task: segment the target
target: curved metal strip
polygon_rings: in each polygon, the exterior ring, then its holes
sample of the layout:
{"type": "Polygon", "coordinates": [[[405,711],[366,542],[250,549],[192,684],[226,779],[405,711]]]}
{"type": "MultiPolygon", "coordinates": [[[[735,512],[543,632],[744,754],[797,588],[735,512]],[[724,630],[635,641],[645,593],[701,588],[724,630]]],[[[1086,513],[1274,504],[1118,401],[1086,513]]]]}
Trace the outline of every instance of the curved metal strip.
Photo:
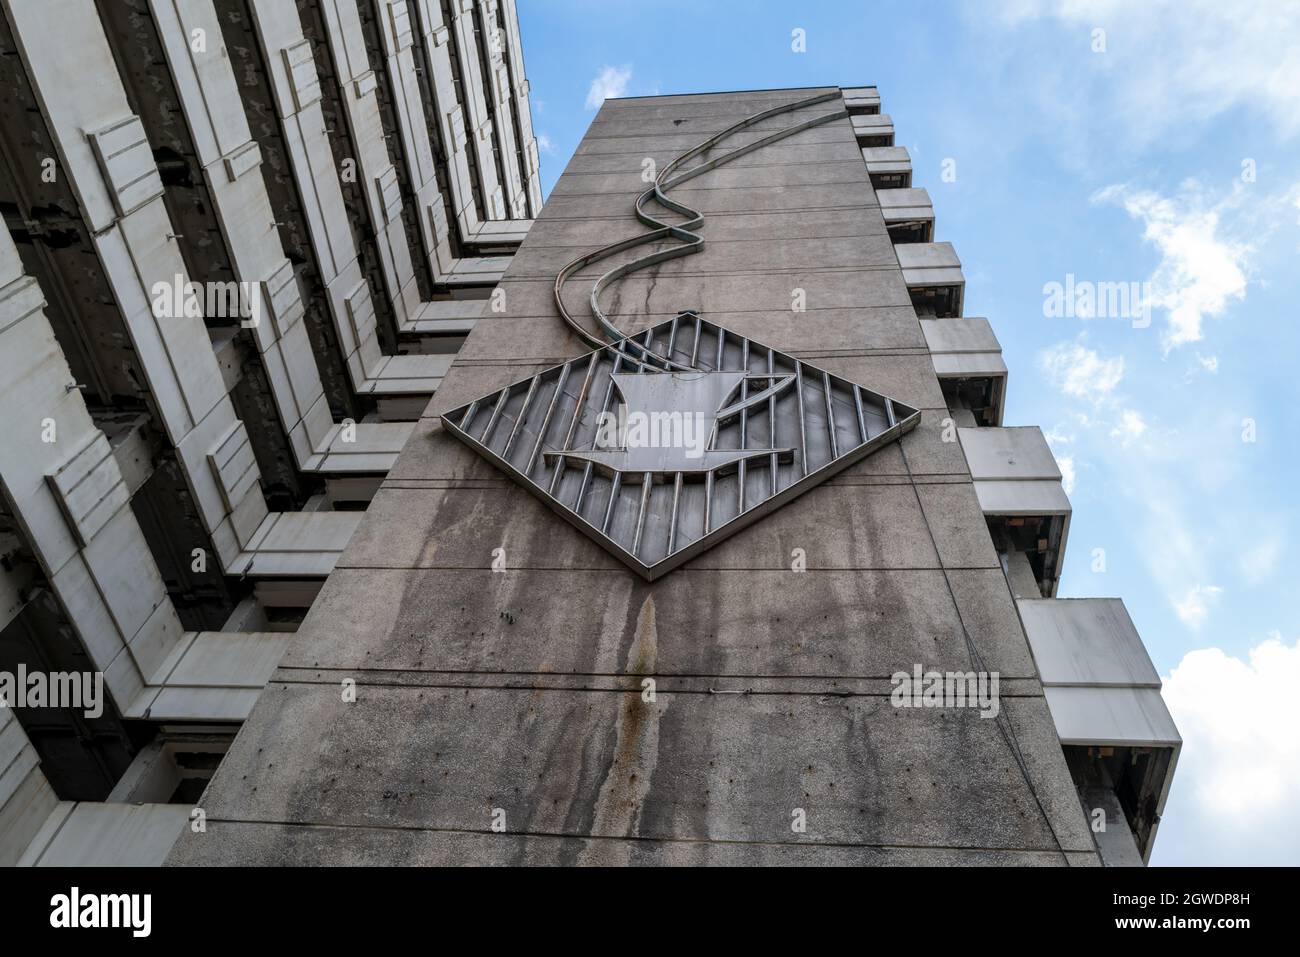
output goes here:
{"type": "Polygon", "coordinates": [[[795,375],[787,375],[776,378],[775,382],[766,389],[748,396],[718,411],[716,415],[716,421],[721,422],[733,417],[743,411],[758,405],[779,394],[795,381],[795,375]]]}
{"type": "Polygon", "coordinates": [[[653,228],[649,232],[613,243],[581,256],[562,267],[557,274],[554,289],[555,304],[564,321],[591,348],[602,348],[608,343],[580,324],[563,303],[563,288],[566,282],[581,269],[617,254],[645,244],[676,239],[681,245],[659,250],[607,271],[594,281],[589,299],[591,310],[604,336],[611,342],[626,341],[640,357],[627,355],[625,360],[639,366],[653,366],[669,370],[687,370],[693,368],[659,354],[627,337],[599,308],[599,295],[611,283],[631,273],[658,263],[699,252],[704,246],[704,237],[692,231],[703,223],[704,217],[700,212],[667,196],[665,191],[734,160],[801,131],[847,116],[847,111],[841,110],[813,117],[678,173],[682,163],[711,149],[732,135],[774,116],[842,97],[838,90],[755,113],[687,150],[664,166],[652,186],[636,198],[633,211],[640,222],[653,228]],[[673,213],[687,217],[686,222],[673,224],[660,220],[645,209],[644,204],[651,199],[673,213]]]}

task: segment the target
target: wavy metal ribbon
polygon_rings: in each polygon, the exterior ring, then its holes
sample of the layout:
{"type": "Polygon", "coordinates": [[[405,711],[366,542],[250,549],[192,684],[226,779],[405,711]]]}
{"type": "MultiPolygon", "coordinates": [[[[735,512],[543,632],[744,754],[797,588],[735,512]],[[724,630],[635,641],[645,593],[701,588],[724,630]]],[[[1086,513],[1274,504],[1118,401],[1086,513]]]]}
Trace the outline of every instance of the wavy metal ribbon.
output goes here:
{"type": "Polygon", "coordinates": [[[772,117],[841,98],[841,93],[836,90],[753,114],[686,151],[664,166],[651,187],[639,195],[634,204],[635,216],[653,231],[607,245],[573,260],[560,269],[555,279],[554,294],[556,306],[567,325],[591,348],[602,348],[609,344],[578,323],[563,302],[563,285],[579,270],[617,254],[645,244],[670,239],[680,240],[682,245],[654,252],[605,272],[594,282],[590,295],[590,306],[603,334],[612,342],[619,342],[635,350],[642,358],[627,354],[624,360],[642,366],[655,366],[668,370],[686,371],[692,369],[657,353],[627,336],[601,311],[599,296],[609,284],[633,272],[661,262],[700,252],[705,244],[704,237],[693,231],[703,225],[704,217],[700,212],[667,196],[666,191],[689,180],[799,132],[848,116],[844,109],[814,117],[764,137],[679,173],[678,169],[689,160],[711,149],[732,135],[772,117]],[[688,218],[684,223],[670,224],[655,218],[644,206],[652,199],[667,209],[688,218]]]}

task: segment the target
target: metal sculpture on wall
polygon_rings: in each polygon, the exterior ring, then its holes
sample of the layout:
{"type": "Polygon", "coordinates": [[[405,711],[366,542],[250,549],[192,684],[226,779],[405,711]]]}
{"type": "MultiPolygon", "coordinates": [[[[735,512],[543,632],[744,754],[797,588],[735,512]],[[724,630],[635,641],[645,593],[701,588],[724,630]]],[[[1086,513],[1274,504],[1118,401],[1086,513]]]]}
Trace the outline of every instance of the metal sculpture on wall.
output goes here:
{"type": "Polygon", "coordinates": [[[444,414],[443,426],[636,571],[655,579],[916,426],[920,412],[686,312],[638,335],[604,346],[444,414]],[[677,369],[657,369],[636,357],[659,350],[677,369]]]}
{"type": "Polygon", "coordinates": [[[635,202],[636,217],[654,230],[604,247],[568,263],[557,275],[554,298],[562,318],[594,351],[447,412],[443,426],[628,565],[652,581],[916,426],[920,412],[687,312],[631,337],[619,330],[600,309],[599,294],[610,283],[635,270],[702,250],[705,239],[691,231],[704,222],[700,213],[667,197],[664,190],[793,134],[848,115],[842,110],[811,117],[681,172],[681,166],[736,133],[772,117],[841,97],[837,90],[752,115],[675,158],[635,202]],[[592,284],[590,308],[605,340],[581,326],[561,298],[565,282],[582,268],[643,244],[676,239],[682,242],[607,271],[592,284]],[[651,199],[688,219],[679,225],[661,222],[644,209],[651,199]]]}

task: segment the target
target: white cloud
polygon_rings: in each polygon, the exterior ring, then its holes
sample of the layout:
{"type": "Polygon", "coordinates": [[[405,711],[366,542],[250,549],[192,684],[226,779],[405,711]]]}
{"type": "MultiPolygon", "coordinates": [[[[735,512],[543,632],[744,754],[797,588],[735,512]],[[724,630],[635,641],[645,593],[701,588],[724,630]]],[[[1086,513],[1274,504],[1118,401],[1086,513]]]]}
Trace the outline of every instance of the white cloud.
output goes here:
{"type": "Polygon", "coordinates": [[[1112,437],[1117,439],[1126,446],[1141,437],[1147,430],[1147,425],[1140,413],[1132,409],[1126,409],[1121,413],[1119,421],[1110,433],[1112,437]]]}
{"type": "Polygon", "coordinates": [[[1062,477],[1062,486],[1067,495],[1072,494],[1076,485],[1077,473],[1075,458],[1072,454],[1065,454],[1057,450],[1058,446],[1069,445],[1075,441],[1075,436],[1058,426],[1044,430],[1044,436],[1051,450],[1062,477]]]}
{"type": "Polygon", "coordinates": [[[1072,443],[1075,439],[1073,433],[1065,430],[1059,423],[1057,426],[1051,427],[1044,430],[1044,436],[1050,445],[1054,446],[1058,444],[1067,444],[1072,443]]]}
{"type": "Polygon", "coordinates": [[[1040,84],[1053,95],[1064,96],[1083,107],[1073,112],[1086,123],[1117,116],[1128,129],[1130,141],[1140,145],[1155,143],[1190,126],[1204,128],[1219,114],[1244,110],[1261,111],[1285,138],[1300,132],[1300,48],[1295,41],[1295,26],[1300,6],[1295,0],[1250,4],[1226,4],[1218,0],[1149,0],[1140,4],[1121,0],[1021,0],[1013,5],[1000,2],[990,10],[1005,24],[1021,26],[1030,21],[1054,19],[1066,25],[1062,42],[1045,44],[1031,66],[1045,73],[1040,84]],[[1106,31],[1106,52],[1092,53],[1091,36],[1096,27],[1106,31]]]}
{"type": "Polygon", "coordinates": [[[1214,647],[1188,653],[1164,681],[1163,696],[1184,741],[1152,863],[1225,865],[1235,863],[1293,865],[1300,862],[1300,736],[1295,732],[1300,726],[1300,640],[1288,647],[1276,632],[1250,650],[1246,662],[1214,647]]]}
{"type": "Polygon", "coordinates": [[[1158,249],[1162,258],[1150,278],[1153,304],[1166,311],[1167,327],[1162,335],[1162,346],[1167,354],[1171,349],[1203,339],[1202,326],[1204,318],[1222,315],[1231,300],[1245,298],[1247,262],[1253,247],[1224,237],[1220,230],[1221,213],[1233,204],[1234,197],[1210,205],[1194,183],[1188,183],[1177,198],[1169,198],[1150,190],[1136,190],[1124,185],[1110,186],[1093,194],[1093,203],[1119,203],[1131,217],[1144,223],[1143,239],[1158,249]]]}
{"type": "Polygon", "coordinates": [[[555,150],[553,142],[547,134],[543,132],[536,135],[536,141],[538,149],[541,153],[549,155],[554,153],[555,150]]]}
{"type": "Polygon", "coordinates": [[[1075,342],[1062,342],[1042,352],[1039,357],[1041,366],[1057,388],[1067,395],[1099,402],[1113,391],[1122,379],[1124,368],[1124,357],[1102,359],[1097,352],[1075,342]]]}
{"type": "Polygon", "coordinates": [[[1062,475],[1062,486],[1067,495],[1072,494],[1076,486],[1077,474],[1073,456],[1058,456],[1054,454],[1059,469],[1062,475]]]}
{"type": "Polygon", "coordinates": [[[1215,599],[1223,590],[1218,586],[1197,584],[1188,589],[1181,598],[1173,601],[1174,610],[1180,620],[1193,629],[1199,629],[1209,615],[1209,602],[1215,599]]]}
{"type": "Polygon", "coordinates": [[[607,98],[624,96],[632,75],[632,65],[625,65],[621,67],[605,66],[591,83],[586,100],[586,109],[591,110],[598,109],[607,98]]]}
{"type": "Polygon", "coordinates": [[[1217,373],[1219,366],[1219,360],[1217,356],[1202,356],[1198,354],[1197,359],[1203,369],[1210,373],[1217,373]]]}

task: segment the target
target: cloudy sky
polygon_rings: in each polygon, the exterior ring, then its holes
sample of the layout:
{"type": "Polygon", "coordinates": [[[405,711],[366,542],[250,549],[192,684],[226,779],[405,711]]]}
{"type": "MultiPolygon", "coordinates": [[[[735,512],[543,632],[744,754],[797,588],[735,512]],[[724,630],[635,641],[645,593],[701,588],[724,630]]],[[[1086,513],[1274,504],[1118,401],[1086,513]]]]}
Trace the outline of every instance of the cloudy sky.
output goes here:
{"type": "Polygon", "coordinates": [[[1165,681],[1165,698],[1186,741],[1152,863],[1162,864],[1300,864],[1300,618],[1294,548],[1300,404],[1300,1],[1238,4],[1193,0],[968,3],[700,3],[695,0],[620,5],[590,0],[518,0],[545,189],[556,181],[603,98],[610,96],[817,85],[876,85],[914,164],[914,185],[928,188],[936,207],[937,239],[954,242],[967,278],[966,314],[991,319],[1011,370],[1006,423],[1041,425],[1060,463],[1074,508],[1061,596],[1121,596],[1165,681]],[[1045,285],[1135,282],[1134,304],[1123,317],[1047,316],[1045,285]],[[794,30],[804,30],[806,52],[791,50],[794,30]]]}

